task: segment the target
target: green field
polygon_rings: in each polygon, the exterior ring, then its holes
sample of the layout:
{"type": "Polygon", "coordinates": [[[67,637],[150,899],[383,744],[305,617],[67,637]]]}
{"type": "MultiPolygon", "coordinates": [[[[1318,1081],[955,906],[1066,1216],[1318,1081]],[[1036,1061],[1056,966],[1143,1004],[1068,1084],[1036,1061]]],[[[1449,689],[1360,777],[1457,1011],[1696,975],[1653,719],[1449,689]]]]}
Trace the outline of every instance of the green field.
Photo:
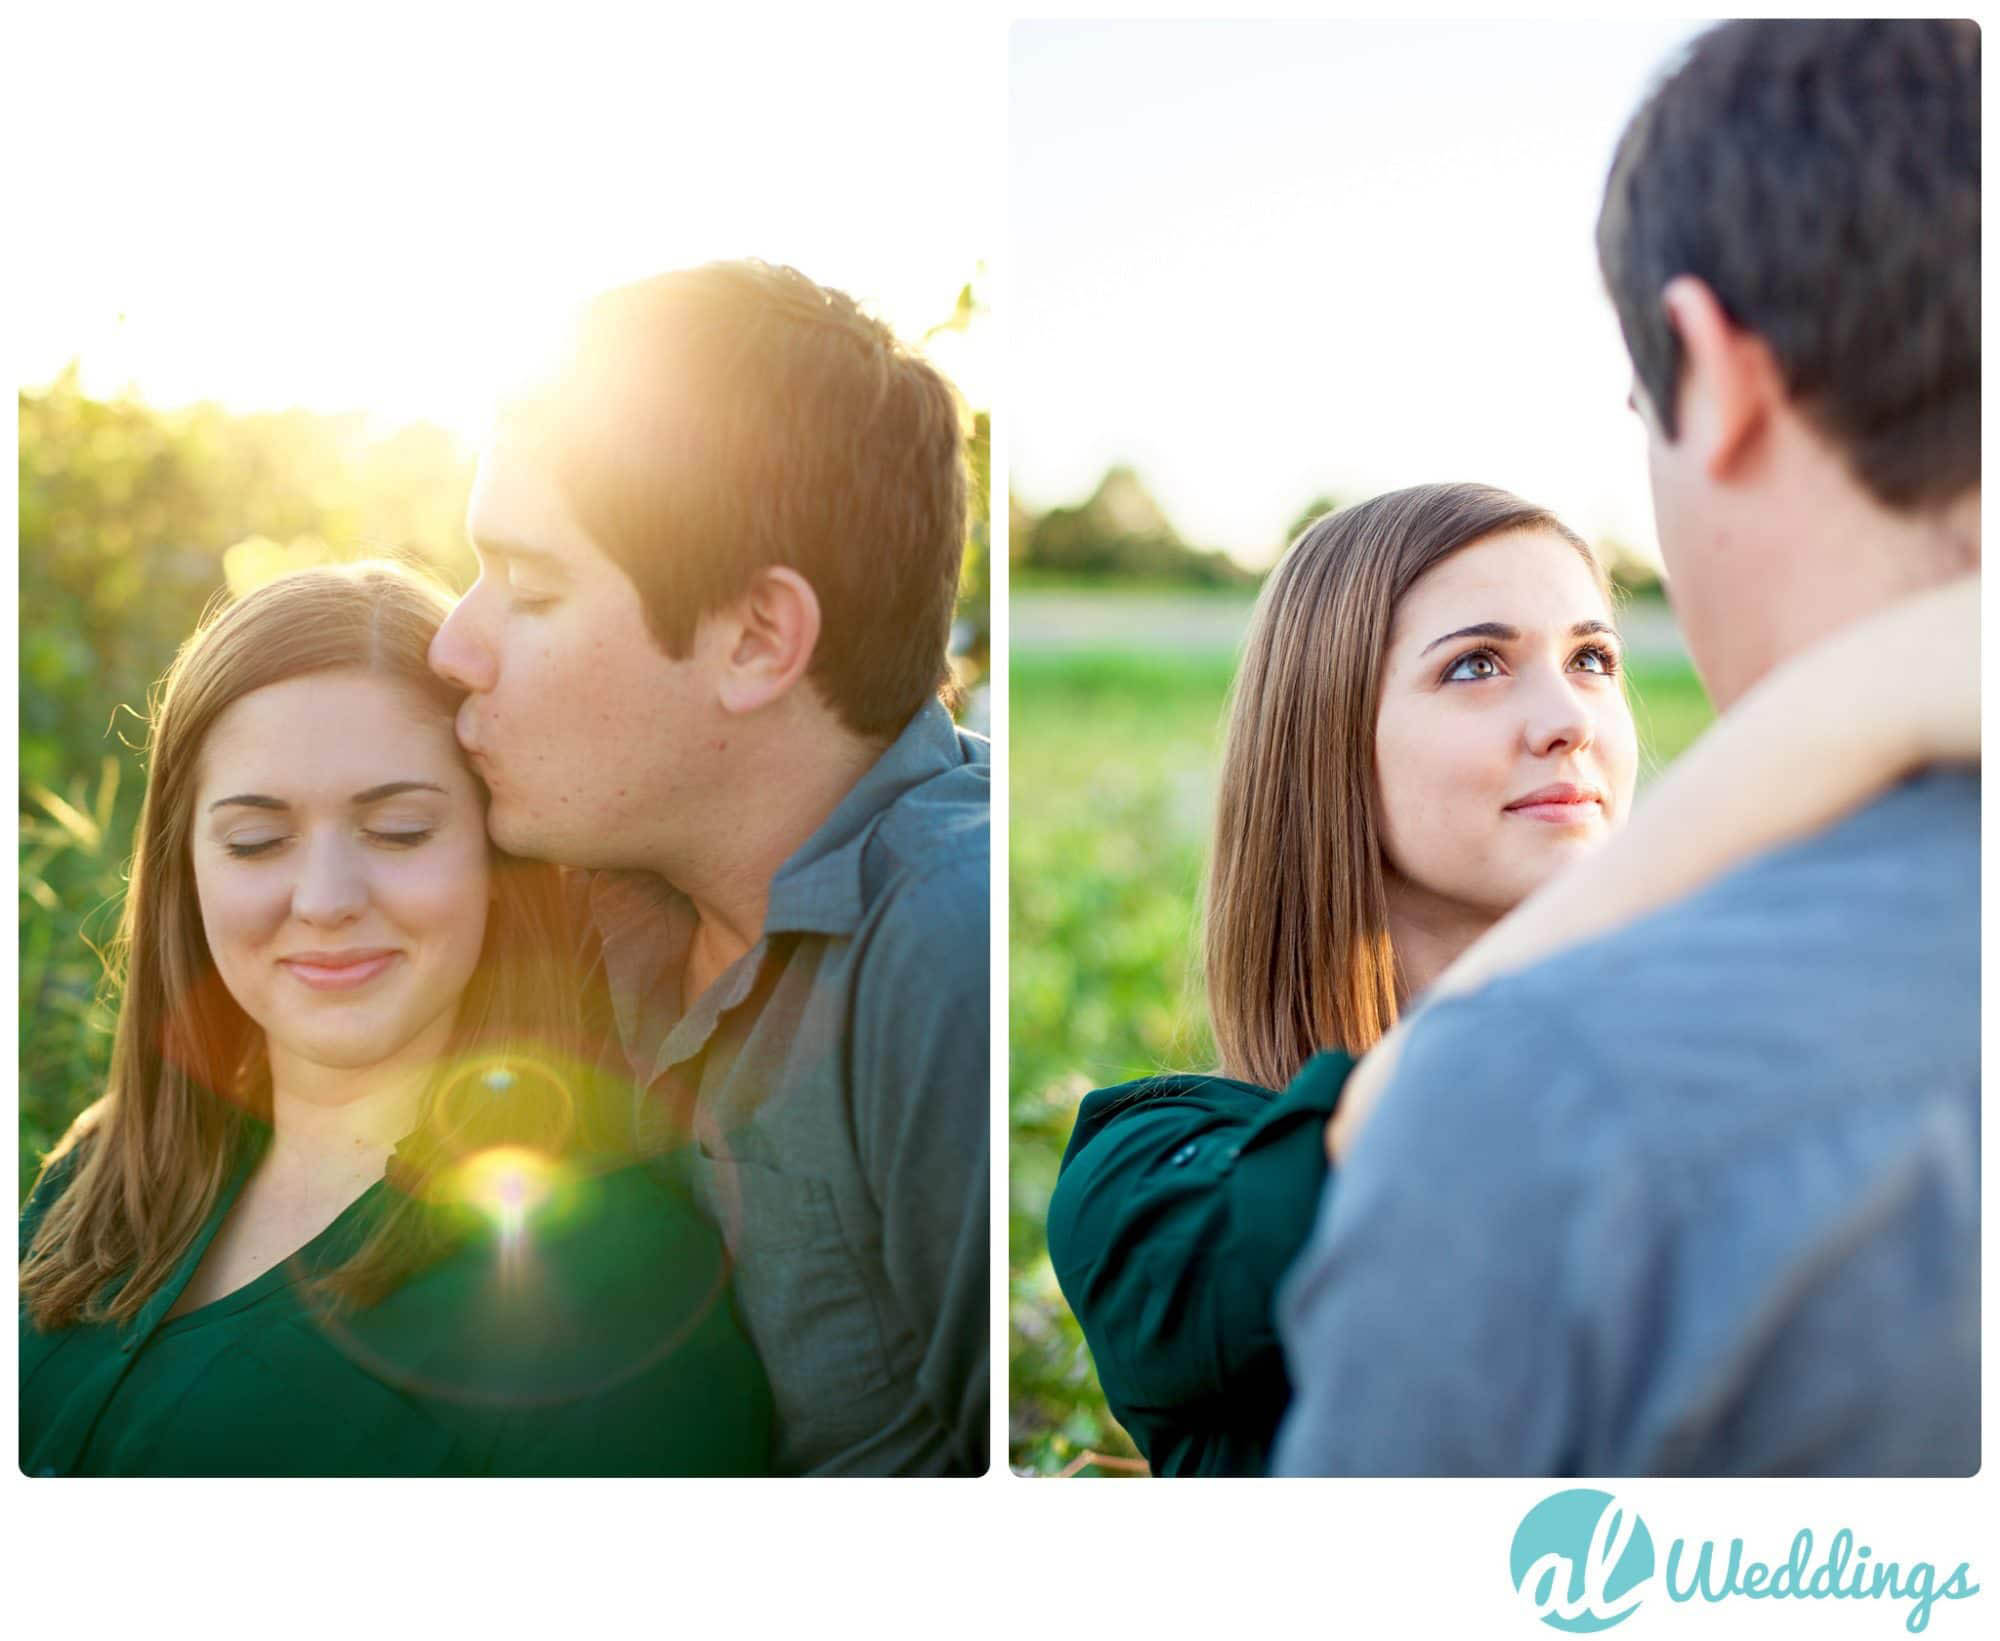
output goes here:
{"type": "MultiPolygon", "coordinates": [[[[1150,653],[1030,651],[1017,647],[1011,656],[1010,1144],[1011,1463],[1019,1472],[1060,1473],[1092,1454],[1129,1458],[1134,1450],[1104,1406],[1082,1337],[1055,1284],[1043,1244],[1046,1205],[1079,1098],[1091,1088],[1167,1068],[1205,1067],[1211,1056],[1191,960],[1222,708],[1235,658],[1222,652],[1175,657],[1150,653]]],[[[1627,672],[1642,738],[1642,778],[1685,748],[1712,715],[1700,683],[1686,663],[1658,659],[1631,663],[1627,672]]],[[[1082,1474],[1116,1470],[1084,1462],[1082,1474]]]]}

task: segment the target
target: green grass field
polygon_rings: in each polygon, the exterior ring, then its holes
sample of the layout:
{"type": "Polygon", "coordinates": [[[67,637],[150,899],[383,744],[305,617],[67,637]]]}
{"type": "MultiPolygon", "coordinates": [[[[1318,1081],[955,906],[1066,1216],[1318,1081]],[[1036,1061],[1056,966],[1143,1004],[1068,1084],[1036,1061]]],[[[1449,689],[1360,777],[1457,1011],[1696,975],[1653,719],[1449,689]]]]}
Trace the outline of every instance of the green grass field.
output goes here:
{"type": "MultiPolygon", "coordinates": [[[[1212,1052],[1190,963],[1223,705],[1235,658],[1221,652],[1176,657],[1134,652],[1016,651],[1011,658],[1010,1079],[1011,1462],[1017,1471],[1057,1474],[1092,1453],[1128,1459],[1135,1451],[1104,1406],[1082,1337],[1054,1282],[1043,1241],[1046,1206],[1079,1099],[1088,1089],[1162,1069],[1205,1066],[1212,1052]]],[[[1642,738],[1642,781],[1695,738],[1712,714],[1699,682],[1687,664],[1656,660],[1631,664],[1627,673],[1642,738]]]]}

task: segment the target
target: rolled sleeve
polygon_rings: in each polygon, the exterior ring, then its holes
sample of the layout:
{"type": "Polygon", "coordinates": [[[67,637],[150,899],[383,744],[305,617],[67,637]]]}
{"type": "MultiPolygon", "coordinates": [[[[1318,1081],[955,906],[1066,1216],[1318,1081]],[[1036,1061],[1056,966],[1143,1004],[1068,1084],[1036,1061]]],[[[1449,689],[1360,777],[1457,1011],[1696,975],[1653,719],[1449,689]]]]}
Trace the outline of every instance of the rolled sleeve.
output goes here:
{"type": "Polygon", "coordinates": [[[1047,1231],[1052,1267],[1089,1342],[1107,1398],[1122,1421],[1144,1445],[1153,1421],[1215,1396],[1283,1395],[1272,1309],[1278,1279],[1305,1243],[1328,1171],[1322,1132],[1353,1062],[1344,1055],[1319,1056],[1281,1095],[1220,1078],[1176,1078],[1100,1091],[1087,1100],[1050,1204],[1047,1231]]]}

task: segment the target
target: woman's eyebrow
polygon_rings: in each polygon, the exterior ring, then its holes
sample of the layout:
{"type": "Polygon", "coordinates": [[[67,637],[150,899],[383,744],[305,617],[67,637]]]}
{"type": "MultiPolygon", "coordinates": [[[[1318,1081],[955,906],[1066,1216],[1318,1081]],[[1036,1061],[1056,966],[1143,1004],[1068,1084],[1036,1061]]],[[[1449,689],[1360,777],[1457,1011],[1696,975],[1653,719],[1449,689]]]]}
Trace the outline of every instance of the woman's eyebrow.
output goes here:
{"type": "MultiPolygon", "coordinates": [[[[1522,633],[1516,628],[1498,622],[1483,622],[1460,628],[1436,638],[1419,652],[1420,656],[1444,644],[1464,638],[1479,637],[1510,643],[1519,641],[1522,633]]],[[[1580,637],[1598,634],[1617,636],[1615,627],[1601,620],[1588,619],[1574,624],[1570,630],[1572,636],[1580,637]]]]}
{"type": "Polygon", "coordinates": [[[1436,638],[1419,652],[1420,656],[1440,646],[1455,640],[1471,637],[1481,637],[1503,642],[1517,642],[1521,636],[1518,629],[1497,622],[1483,622],[1460,628],[1436,638]]]}
{"type": "Polygon", "coordinates": [[[368,805],[406,792],[420,790],[429,791],[449,796],[445,788],[433,782],[412,780],[401,780],[384,783],[355,794],[351,801],[356,806],[368,805]]]}
{"type": "MultiPolygon", "coordinates": [[[[366,806],[409,791],[424,790],[449,796],[445,788],[433,782],[413,780],[400,780],[383,783],[354,794],[350,801],[354,806],[366,806]]],[[[245,793],[217,799],[208,806],[210,812],[228,806],[239,806],[267,810],[284,811],[290,809],[290,804],[278,798],[263,794],[245,793]]]]}

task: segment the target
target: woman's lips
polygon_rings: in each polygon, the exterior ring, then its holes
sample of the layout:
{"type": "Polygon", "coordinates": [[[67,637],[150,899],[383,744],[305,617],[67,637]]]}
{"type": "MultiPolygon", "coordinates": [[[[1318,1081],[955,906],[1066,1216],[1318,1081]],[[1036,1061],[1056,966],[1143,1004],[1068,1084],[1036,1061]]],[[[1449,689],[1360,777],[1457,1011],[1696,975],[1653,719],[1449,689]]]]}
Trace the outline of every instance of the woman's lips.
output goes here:
{"type": "Polygon", "coordinates": [[[1581,824],[1601,819],[1604,811],[1602,797],[1597,791],[1560,783],[1530,793],[1506,807],[1505,812],[1550,824],[1581,824]]]}
{"type": "Polygon", "coordinates": [[[281,959],[281,965],[304,984],[316,990],[338,991],[355,989],[368,983],[387,969],[399,954],[393,950],[331,954],[281,959]]]}
{"type": "Polygon", "coordinates": [[[1505,812],[1551,824],[1581,824],[1596,821],[1602,817],[1602,805],[1594,799],[1567,801],[1552,801],[1511,806],[1505,812]]]}

